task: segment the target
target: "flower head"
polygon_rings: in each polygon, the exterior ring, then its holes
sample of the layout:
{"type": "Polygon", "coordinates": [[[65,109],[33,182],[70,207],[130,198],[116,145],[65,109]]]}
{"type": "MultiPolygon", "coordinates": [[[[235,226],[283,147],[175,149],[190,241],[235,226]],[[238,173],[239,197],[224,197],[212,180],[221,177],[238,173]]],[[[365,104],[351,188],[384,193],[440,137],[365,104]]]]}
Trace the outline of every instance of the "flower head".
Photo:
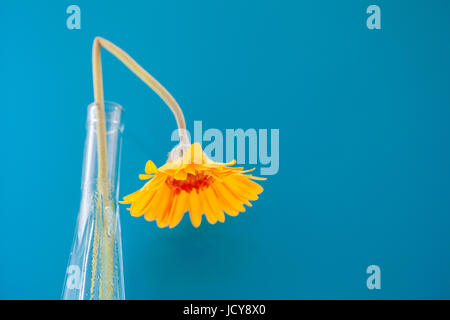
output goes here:
{"type": "Polygon", "coordinates": [[[250,174],[245,174],[253,170],[244,171],[242,167],[232,167],[236,162],[224,163],[214,162],[204,154],[199,143],[194,143],[186,148],[173,150],[180,154],[174,156],[173,152],[167,163],[158,169],[152,161],[146,162],[145,173],[138,176],[142,180],[150,180],[139,190],[125,197],[121,203],[132,204],[129,210],[132,216],[138,217],[144,215],[145,219],[149,221],[156,220],[158,227],[168,227],[173,228],[180,222],[185,212],[189,211],[192,224],[197,228],[201,223],[203,213],[209,223],[224,222],[225,218],[224,212],[232,216],[245,211],[244,205],[251,206],[249,201],[258,200],[258,194],[264,190],[261,186],[252,180],[265,180],[265,178],[256,177],[250,174]]]}

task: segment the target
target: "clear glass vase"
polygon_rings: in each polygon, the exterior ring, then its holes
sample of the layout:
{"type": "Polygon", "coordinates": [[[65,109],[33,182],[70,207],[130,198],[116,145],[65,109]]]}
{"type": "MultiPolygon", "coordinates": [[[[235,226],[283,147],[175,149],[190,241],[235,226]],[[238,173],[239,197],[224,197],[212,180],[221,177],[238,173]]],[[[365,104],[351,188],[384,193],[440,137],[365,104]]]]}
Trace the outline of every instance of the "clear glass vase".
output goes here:
{"type": "Polygon", "coordinates": [[[97,117],[98,105],[92,104],[88,107],[87,128],[87,135],[85,144],[82,183],[82,196],[72,248],[67,269],[62,298],[69,300],[103,299],[107,300],[118,299],[125,299],[122,256],[120,220],[118,206],[119,170],[121,147],[121,135],[123,131],[123,126],[121,122],[122,108],[118,104],[105,102],[106,131],[107,147],[107,173],[109,194],[103,198],[97,191],[97,176],[98,172],[97,157],[97,117]]]}

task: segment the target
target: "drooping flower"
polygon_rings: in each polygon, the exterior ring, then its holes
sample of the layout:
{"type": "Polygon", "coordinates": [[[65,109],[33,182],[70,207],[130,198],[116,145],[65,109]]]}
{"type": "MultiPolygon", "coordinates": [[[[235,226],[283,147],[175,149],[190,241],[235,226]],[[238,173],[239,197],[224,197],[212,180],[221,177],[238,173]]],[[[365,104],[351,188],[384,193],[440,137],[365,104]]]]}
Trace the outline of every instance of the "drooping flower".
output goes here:
{"type": "Polygon", "coordinates": [[[247,173],[251,170],[244,171],[242,167],[233,167],[235,161],[228,163],[222,163],[214,162],[205,155],[198,142],[174,151],[166,164],[158,169],[152,161],[148,161],[145,168],[145,173],[138,176],[142,180],[150,180],[139,190],[125,197],[121,203],[132,204],[129,210],[132,216],[139,217],[143,215],[146,220],[151,221],[156,220],[158,227],[168,227],[173,228],[180,222],[185,212],[189,211],[190,218],[193,225],[197,228],[201,223],[203,213],[210,224],[226,221],[224,213],[233,216],[245,211],[244,205],[251,206],[250,201],[257,200],[259,195],[263,190],[262,186],[251,180],[266,180],[247,173]]]}

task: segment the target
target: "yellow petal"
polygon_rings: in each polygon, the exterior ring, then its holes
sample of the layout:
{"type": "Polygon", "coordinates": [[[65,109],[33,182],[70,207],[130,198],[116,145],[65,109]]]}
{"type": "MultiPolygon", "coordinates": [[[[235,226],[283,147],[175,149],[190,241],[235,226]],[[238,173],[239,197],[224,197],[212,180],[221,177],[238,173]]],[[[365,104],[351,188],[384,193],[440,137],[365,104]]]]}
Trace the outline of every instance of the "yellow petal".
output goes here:
{"type": "Polygon", "coordinates": [[[217,183],[214,183],[211,187],[211,188],[214,192],[216,194],[216,198],[221,207],[221,209],[231,216],[235,216],[239,214],[239,211],[238,211],[232,207],[224,196],[222,196],[222,195],[216,187],[217,183]]]}
{"type": "Polygon", "coordinates": [[[194,190],[189,193],[189,206],[190,206],[189,210],[191,221],[193,225],[193,226],[197,228],[201,223],[201,212],[200,208],[199,199],[197,192],[194,190]]]}
{"type": "Polygon", "coordinates": [[[155,164],[150,160],[148,161],[147,162],[145,168],[145,173],[150,174],[155,173],[157,170],[157,168],[155,164]]]}
{"type": "Polygon", "coordinates": [[[172,161],[169,161],[158,169],[159,172],[164,172],[172,170],[176,170],[183,166],[183,162],[182,159],[176,159],[172,161]]]}
{"type": "Polygon", "coordinates": [[[238,181],[250,189],[258,194],[262,192],[263,190],[263,189],[260,185],[253,181],[248,179],[245,175],[237,175],[236,178],[237,182],[238,181]]]}
{"type": "Polygon", "coordinates": [[[159,219],[156,220],[157,222],[158,227],[163,228],[169,225],[169,216],[171,209],[173,203],[174,193],[170,191],[167,201],[166,205],[163,207],[162,208],[160,216],[159,214],[159,219]]]}
{"type": "Polygon", "coordinates": [[[211,224],[215,224],[217,221],[217,219],[214,213],[214,212],[210,206],[209,203],[206,198],[206,195],[203,190],[200,190],[198,196],[199,194],[199,198],[202,211],[205,215],[207,219],[207,221],[211,224]]]}
{"type": "Polygon", "coordinates": [[[174,176],[174,179],[179,180],[186,180],[187,178],[187,172],[183,170],[180,170],[176,172],[174,176]]]}
{"type": "Polygon", "coordinates": [[[256,180],[263,180],[261,181],[267,180],[267,178],[254,176],[252,175],[247,175],[249,179],[256,180]]]}
{"type": "Polygon", "coordinates": [[[223,184],[219,183],[215,183],[214,186],[221,196],[222,196],[221,199],[225,199],[231,206],[231,208],[235,210],[244,212],[246,210],[245,209],[242,205],[242,204],[223,184]]]}
{"type": "Polygon", "coordinates": [[[189,198],[188,193],[184,191],[181,191],[176,202],[176,206],[173,213],[170,224],[170,228],[172,228],[179,224],[183,216],[183,215],[187,210],[189,198]]]}
{"type": "Polygon", "coordinates": [[[234,191],[234,193],[239,195],[249,200],[253,201],[258,199],[258,197],[257,192],[252,189],[246,185],[242,183],[232,175],[225,180],[225,182],[230,188],[230,189],[234,191]]]}
{"type": "Polygon", "coordinates": [[[204,159],[203,151],[201,147],[200,143],[196,142],[190,146],[184,157],[183,162],[183,163],[188,164],[200,164],[204,163],[204,159]]]}
{"type": "Polygon", "coordinates": [[[164,174],[162,174],[157,176],[151,180],[147,182],[143,189],[147,191],[154,190],[158,189],[163,186],[167,178],[168,177],[164,174]]]}
{"type": "Polygon", "coordinates": [[[139,179],[142,180],[147,180],[153,177],[154,177],[154,175],[146,174],[139,174],[139,179]]]}
{"type": "Polygon", "coordinates": [[[141,191],[142,190],[139,190],[131,194],[124,197],[122,201],[119,201],[119,203],[124,204],[128,204],[135,200],[141,191]]]}
{"type": "Polygon", "coordinates": [[[131,208],[131,212],[132,216],[134,216],[138,217],[144,214],[145,213],[144,208],[148,206],[154,196],[155,192],[151,191],[142,191],[139,195],[139,196],[133,203],[131,208]]]}
{"type": "Polygon", "coordinates": [[[232,186],[228,183],[230,182],[224,182],[224,187],[237,199],[243,204],[245,204],[250,207],[252,206],[245,195],[241,192],[240,192],[232,186]]]}
{"type": "Polygon", "coordinates": [[[225,218],[224,214],[222,210],[222,206],[220,205],[214,192],[211,188],[206,188],[204,189],[206,201],[208,202],[209,206],[212,210],[212,211],[215,216],[220,222],[224,222],[225,218]]]}
{"type": "Polygon", "coordinates": [[[170,204],[170,208],[168,209],[168,213],[164,219],[164,223],[167,223],[167,225],[171,224],[171,222],[172,220],[177,207],[177,204],[179,200],[180,196],[176,194],[174,194],[172,199],[172,203],[170,204]]]}
{"type": "Polygon", "coordinates": [[[157,190],[156,191],[156,192],[150,203],[146,209],[144,218],[148,221],[152,221],[158,217],[160,213],[159,210],[161,204],[165,199],[166,201],[166,196],[169,192],[169,188],[165,186],[164,186],[157,190]]]}

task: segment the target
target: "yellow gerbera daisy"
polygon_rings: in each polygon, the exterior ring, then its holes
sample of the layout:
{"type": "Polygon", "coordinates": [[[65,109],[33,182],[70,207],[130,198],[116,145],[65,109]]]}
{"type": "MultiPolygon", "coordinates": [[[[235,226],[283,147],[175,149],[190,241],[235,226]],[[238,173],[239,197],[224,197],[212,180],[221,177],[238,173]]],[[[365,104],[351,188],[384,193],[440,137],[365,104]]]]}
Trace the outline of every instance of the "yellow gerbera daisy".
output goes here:
{"type": "Polygon", "coordinates": [[[139,190],[125,197],[121,203],[132,204],[129,210],[132,216],[138,217],[144,215],[145,219],[149,221],[156,220],[158,227],[168,227],[173,228],[180,222],[185,212],[189,211],[192,224],[197,228],[201,223],[203,213],[209,223],[214,224],[218,221],[224,222],[225,218],[224,212],[232,216],[245,211],[244,205],[251,206],[249,201],[258,200],[258,194],[264,190],[261,186],[252,180],[266,180],[247,173],[253,170],[244,171],[242,167],[232,167],[236,162],[224,163],[214,162],[205,155],[199,143],[177,147],[172,151],[167,163],[158,169],[152,161],[148,161],[145,168],[145,174],[138,175],[141,180],[150,180],[139,190]]]}

